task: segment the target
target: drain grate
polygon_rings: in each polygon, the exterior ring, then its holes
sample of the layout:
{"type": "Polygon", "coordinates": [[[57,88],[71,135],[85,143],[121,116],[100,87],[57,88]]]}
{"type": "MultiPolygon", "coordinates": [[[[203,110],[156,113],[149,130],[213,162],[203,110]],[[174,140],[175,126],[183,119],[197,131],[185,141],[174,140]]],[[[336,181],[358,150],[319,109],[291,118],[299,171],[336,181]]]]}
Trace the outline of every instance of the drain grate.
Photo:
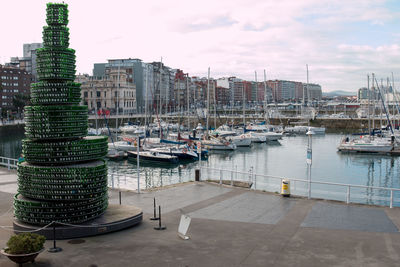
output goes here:
{"type": "Polygon", "coordinates": [[[87,242],[83,239],[71,239],[73,240],[69,240],[68,243],[71,244],[81,244],[87,242]]]}

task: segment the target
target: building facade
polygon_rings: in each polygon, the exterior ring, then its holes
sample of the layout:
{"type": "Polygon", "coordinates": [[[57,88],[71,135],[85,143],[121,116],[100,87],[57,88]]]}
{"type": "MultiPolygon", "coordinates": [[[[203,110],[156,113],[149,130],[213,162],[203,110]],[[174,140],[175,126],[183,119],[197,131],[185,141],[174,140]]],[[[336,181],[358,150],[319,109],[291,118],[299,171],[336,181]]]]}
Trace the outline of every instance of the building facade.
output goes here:
{"type": "Polygon", "coordinates": [[[37,81],[37,77],[36,50],[43,47],[43,43],[29,43],[27,44],[23,44],[23,57],[12,57],[9,63],[6,64],[6,65],[22,69],[31,74],[32,74],[32,81],[35,82],[37,81]]]}
{"type": "Polygon", "coordinates": [[[95,77],[100,77],[105,76],[109,69],[115,69],[126,70],[128,82],[135,84],[136,88],[136,112],[143,113],[145,112],[145,102],[148,108],[152,105],[153,98],[154,78],[154,66],[151,64],[142,62],[141,59],[130,59],[114,59],[108,60],[108,63],[98,63],[94,64],[93,75],[95,77]]]}
{"type": "Polygon", "coordinates": [[[136,113],[136,87],[131,78],[131,69],[120,69],[113,67],[106,69],[105,75],[101,77],[93,77],[95,76],[85,78],[78,75],[76,81],[82,84],[81,88],[82,104],[88,106],[89,112],[94,113],[98,110],[102,109],[111,111],[111,114],[131,114],[136,113]]]}
{"type": "Polygon", "coordinates": [[[306,99],[309,101],[320,101],[322,98],[322,91],[321,86],[317,84],[313,84],[309,83],[310,84],[305,84],[303,85],[305,89],[304,91],[306,92],[306,99]]]}
{"type": "Polygon", "coordinates": [[[18,111],[17,109],[21,107],[15,107],[13,100],[17,95],[21,95],[29,97],[30,93],[30,86],[32,79],[32,75],[25,70],[22,70],[18,68],[12,67],[7,67],[0,65],[0,107],[4,110],[9,109],[18,111]]]}

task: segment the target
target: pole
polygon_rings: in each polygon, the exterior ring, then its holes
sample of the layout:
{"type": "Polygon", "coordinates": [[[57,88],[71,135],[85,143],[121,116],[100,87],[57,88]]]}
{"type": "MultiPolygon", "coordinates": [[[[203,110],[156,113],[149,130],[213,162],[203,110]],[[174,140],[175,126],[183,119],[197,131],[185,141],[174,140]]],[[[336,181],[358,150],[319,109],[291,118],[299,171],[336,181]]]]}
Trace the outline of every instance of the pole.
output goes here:
{"type": "Polygon", "coordinates": [[[269,120],[267,118],[267,93],[266,78],[266,71],[264,68],[264,116],[268,123],[269,123],[269,120]]]}
{"type": "Polygon", "coordinates": [[[144,94],[145,100],[144,98],[145,102],[145,126],[144,124],[145,132],[145,137],[146,139],[147,123],[147,103],[148,99],[147,95],[148,79],[148,72],[147,65],[144,67],[146,68],[145,79],[145,96],[144,94]]]}
{"type": "Polygon", "coordinates": [[[243,84],[242,91],[243,106],[242,104],[243,111],[242,109],[243,115],[243,133],[245,133],[245,127],[246,129],[245,120],[245,97],[244,86],[243,84]]]}
{"type": "Polygon", "coordinates": [[[159,220],[159,219],[156,215],[156,200],[154,196],[153,201],[153,206],[154,214],[152,218],[149,219],[151,220],[159,220]]]}
{"type": "Polygon", "coordinates": [[[62,248],[56,246],[56,229],[55,231],[56,224],[57,223],[53,222],[53,247],[48,249],[48,252],[52,253],[56,253],[62,251],[62,248]]]}
{"type": "Polygon", "coordinates": [[[370,113],[370,86],[369,81],[370,83],[369,75],[367,75],[367,81],[368,89],[367,87],[368,97],[368,112],[367,110],[368,118],[368,130],[370,136],[371,133],[371,128],[370,113]]]}
{"type": "Polygon", "coordinates": [[[197,145],[197,149],[199,160],[199,164],[200,178],[201,180],[201,153],[202,155],[201,141],[198,141],[197,145]],[[199,147],[200,145],[200,149],[199,147]]]}
{"type": "Polygon", "coordinates": [[[97,115],[98,117],[97,110],[97,105],[96,103],[95,110],[95,120],[96,134],[96,135],[100,134],[98,132],[98,126],[97,115]]]}
{"type": "Polygon", "coordinates": [[[117,89],[117,103],[116,107],[117,105],[116,120],[116,139],[115,137],[116,142],[118,141],[117,136],[118,138],[118,124],[119,108],[119,102],[120,86],[120,66],[121,62],[118,67],[118,73],[117,80],[118,84],[117,89]]]}
{"type": "Polygon", "coordinates": [[[307,160],[308,178],[308,199],[311,199],[311,175],[312,157],[312,138],[313,132],[309,129],[307,133],[306,133],[308,136],[307,156],[307,160]]]}
{"type": "Polygon", "coordinates": [[[190,131],[190,112],[189,114],[190,110],[190,99],[189,94],[190,96],[189,83],[189,74],[187,74],[186,84],[187,92],[187,125],[189,133],[190,131]]]}
{"type": "Polygon", "coordinates": [[[373,97],[374,97],[373,100],[374,100],[373,102],[374,104],[373,108],[372,121],[372,129],[375,129],[375,94],[374,79],[375,79],[374,77],[374,73],[372,73],[372,86],[371,90],[373,89],[374,92],[373,97]]]}
{"type": "Polygon", "coordinates": [[[162,132],[161,123],[162,107],[162,92],[161,94],[162,88],[162,58],[160,64],[160,70],[159,68],[160,74],[159,91],[159,118],[160,124],[159,122],[160,132],[160,138],[162,138],[161,134],[162,132]]]}
{"type": "Polygon", "coordinates": [[[208,68],[207,89],[207,110],[206,127],[206,136],[207,140],[209,136],[209,115],[210,99],[209,97],[210,95],[209,81],[210,77],[210,67],[208,68]]]}
{"type": "Polygon", "coordinates": [[[137,137],[137,180],[138,190],[138,194],[140,194],[140,162],[139,164],[140,151],[139,146],[140,148],[140,139],[141,138],[137,137]]]}
{"type": "Polygon", "coordinates": [[[258,90],[257,77],[257,73],[255,70],[255,85],[256,89],[255,87],[256,91],[256,99],[255,97],[256,102],[256,106],[257,108],[258,100],[258,90]]]}
{"type": "Polygon", "coordinates": [[[161,206],[159,206],[159,218],[158,216],[159,225],[158,227],[154,227],[155,230],[165,230],[166,228],[166,226],[162,226],[161,217],[161,206]]]}
{"type": "Polygon", "coordinates": [[[215,131],[217,127],[216,126],[216,111],[217,107],[216,98],[216,87],[214,81],[213,83],[213,93],[214,91],[213,95],[214,109],[214,131],[215,131]]]}

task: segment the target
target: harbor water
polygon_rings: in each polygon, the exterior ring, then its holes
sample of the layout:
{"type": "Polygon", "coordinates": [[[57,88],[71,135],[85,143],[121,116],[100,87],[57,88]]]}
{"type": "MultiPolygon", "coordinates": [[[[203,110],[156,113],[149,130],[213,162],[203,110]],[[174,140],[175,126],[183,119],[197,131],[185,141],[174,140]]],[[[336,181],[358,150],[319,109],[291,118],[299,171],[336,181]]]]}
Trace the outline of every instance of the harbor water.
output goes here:
{"type": "MultiPolygon", "coordinates": [[[[308,180],[308,175],[306,159],[307,145],[307,136],[299,136],[285,137],[278,142],[270,143],[254,144],[249,148],[239,148],[235,151],[229,151],[211,152],[208,159],[201,162],[204,167],[214,168],[219,170],[203,169],[202,174],[202,179],[229,180],[251,181],[256,189],[279,193],[280,189],[281,178],[308,180]]],[[[315,182],[326,182],[400,189],[399,177],[400,157],[396,157],[380,155],[352,154],[344,154],[337,152],[337,146],[342,138],[341,134],[327,134],[312,136],[312,153],[311,180],[315,182]]],[[[140,164],[140,188],[145,189],[185,182],[193,181],[195,176],[195,170],[199,165],[199,161],[194,162],[185,162],[174,165],[140,164]]],[[[347,193],[347,187],[313,183],[311,189],[311,197],[318,198],[346,201],[346,197],[349,192],[351,202],[388,206],[390,199],[390,191],[381,189],[357,188],[353,187],[347,193]]],[[[131,190],[137,190],[137,168],[136,161],[123,160],[121,161],[109,161],[109,186],[131,190]]],[[[22,127],[6,128],[0,127],[0,156],[6,157],[17,158],[21,152],[21,141],[24,136],[22,127]]],[[[291,193],[295,195],[307,196],[307,183],[291,181],[291,193]]],[[[400,192],[393,191],[394,206],[400,206],[400,192]]]]}

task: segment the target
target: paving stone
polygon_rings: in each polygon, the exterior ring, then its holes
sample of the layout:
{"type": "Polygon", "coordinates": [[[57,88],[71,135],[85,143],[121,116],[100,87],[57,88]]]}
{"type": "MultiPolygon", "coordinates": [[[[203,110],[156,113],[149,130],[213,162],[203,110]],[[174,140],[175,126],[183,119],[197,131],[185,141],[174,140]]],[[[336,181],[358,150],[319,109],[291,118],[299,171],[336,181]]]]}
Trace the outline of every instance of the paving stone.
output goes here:
{"type": "Polygon", "coordinates": [[[398,232],[398,229],[385,213],[383,208],[366,207],[356,206],[351,206],[329,203],[317,202],[312,208],[312,209],[301,225],[303,227],[314,227],[332,229],[352,230],[378,232],[398,232]]]}

